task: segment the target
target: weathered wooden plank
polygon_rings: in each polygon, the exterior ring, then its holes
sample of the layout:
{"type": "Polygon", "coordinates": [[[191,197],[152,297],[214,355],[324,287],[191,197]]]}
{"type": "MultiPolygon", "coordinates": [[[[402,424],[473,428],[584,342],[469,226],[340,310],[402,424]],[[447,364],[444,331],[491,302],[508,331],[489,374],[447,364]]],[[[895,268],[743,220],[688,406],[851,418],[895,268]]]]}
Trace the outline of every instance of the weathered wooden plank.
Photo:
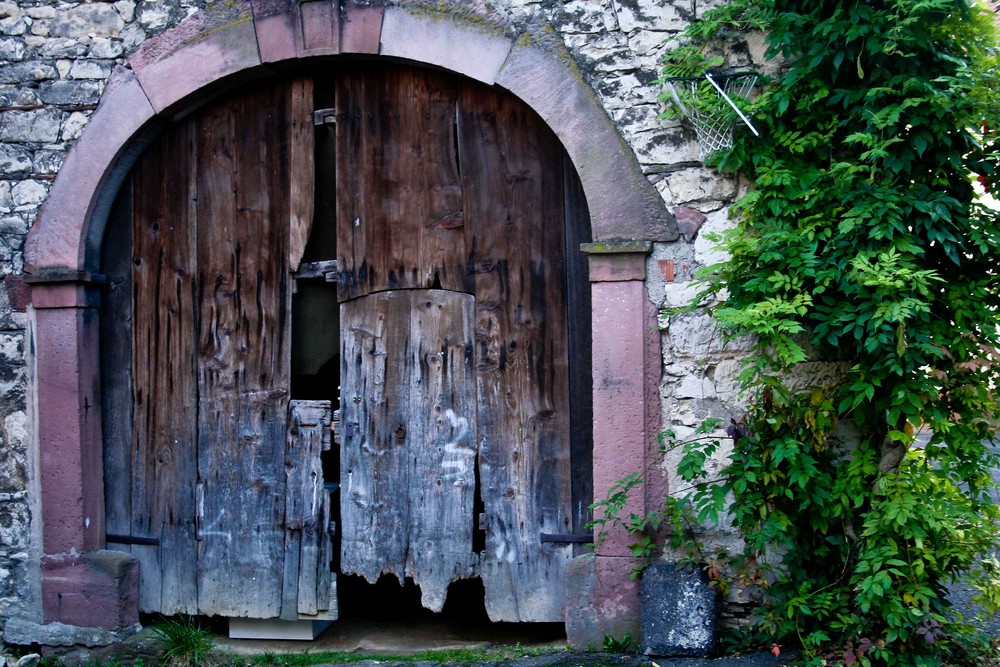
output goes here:
{"type": "Polygon", "coordinates": [[[133,246],[132,283],[133,341],[132,345],[133,407],[132,534],[160,538],[159,548],[133,548],[140,563],[140,610],[171,614],[196,612],[197,600],[194,522],[195,504],[197,417],[194,402],[177,398],[196,395],[195,355],[194,266],[195,222],[192,214],[195,195],[191,178],[193,157],[192,123],[184,123],[168,130],[136,166],[133,178],[132,242],[133,246]]]}
{"type": "Polygon", "coordinates": [[[454,138],[456,91],[454,79],[439,73],[397,67],[354,68],[337,79],[336,169],[338,182],[337,221],[340,276],[338,298],[343,301],[380,290],[435,287],[460,291],[465,257],[461,187],[454,138]]]}
{"type": "Polygon", "coordinates": [[[289,213],[289,255],[288,264],[292,272],[297,270],[302,259],[313,223],[315,194],[314,180],[315,168],[314,126],[312,122],[313,100],[313,82],[311,78],[299,78],[292,82],[290,88],[290,105],[289,160],[286,167],[290,173],[288,186],[290,190],[289,213]]]}
{"type": "Polygon", "coordinates": [[[343,428],[341,452],[342,541],[341,572],[360,574],[373,583],[382,573],[394,573],[400,580],[410,576],[421,589],[423,606],[439,611],[443,606],[449,582],[473,575],[472,525],[475,484],[475,393],[472,360],[474,301],[470,295],[440,290],[409,290],[378,293],[342,304],[342,412],[343,428]]]}
{"type": "Polygon", "coordinates": [[[288,164],[289,107],[287,86],[278,86],[222,103],[202,113],[198,159],[198,273],[200,322],[198,379],[199,431],[198,464],[204,495],[198,576],[200,613],[273,619],[281,612],[284,555],[285,449],[289,367],[289,172],[279,166],[288,164]]]}
{"type": "Polygon", "coordinates": [[[408,532],[408,468],[405,457],[392,433],[406,418],[406,405],[393,400],[395,378],[391,375],[398,365],[398,350],[405,350],[405,329],[397,324],[394,311],[403,300],[391,293],[380,293],[341,304],[341,405],[343,429],[341,451],[340,489],[341,501],[341,574],[358,574],[374,584],[382,573],[393,573],[401,582],[405,576],[405,560],[408,532]]]}
{"type": "Polygon", "coordinates": [[[327,527],[328,521],[329,495],[324,486],[321,453],[330,446],[332,411],[330,401],[290,401],[286,459],[286,503],[285,507],[286,555],[293,542],[298,551],[294,573],[290,573],[286,563],[286,587],[293,586],[296,592],[294,596],[286,590],[284,600],[294,601],[294,606],[283,604],[282,617],[297,618],[300,613],[314,615],[329,608],[329,575],[322,576],[323,571],[330,573],[330,560],[322,561],[329,553],[327,527]]]}
{"type": "Polygon", "coordinates": [[[283,620],[297,620],[299,603],[299,588],[302,542],[302,529],[291,530],[286,527],[285,533],[281,607],[280,616],[283,620]]]}
{"type": "Polygon", "coordinates": [[[481,567],[488,614],[493,621],[559,621],[564,618],[563,567],[572,550],[566,546],[541,543],[540,534],[572,533],[573,520],[569,457],[568,360],[563,252],[563,189],[560,146],[542,120],[515,98],[468,84],[461,93],[458,131],[469,253],[468,280],[477,302],[476,342],[480,443],[479,471],[486,516],[486,547],[481,567]]]}
{"type": "Polygon", "coordinates": [[[409,421],[407,437],[410,441],[412,467],[409,472],[410,536],[406,572],[421,589],[422,606],[436,612],[443,610],[449,584],[455,580],[472,576],[478,561],[472,549],[476,481],[477,419],[473,356],[474,334],[474,299],[469,295],[437,290],[421,290],[409,293],[409,348],[401,362],[412,370],[400,388],[409,393],[409,421]]]}

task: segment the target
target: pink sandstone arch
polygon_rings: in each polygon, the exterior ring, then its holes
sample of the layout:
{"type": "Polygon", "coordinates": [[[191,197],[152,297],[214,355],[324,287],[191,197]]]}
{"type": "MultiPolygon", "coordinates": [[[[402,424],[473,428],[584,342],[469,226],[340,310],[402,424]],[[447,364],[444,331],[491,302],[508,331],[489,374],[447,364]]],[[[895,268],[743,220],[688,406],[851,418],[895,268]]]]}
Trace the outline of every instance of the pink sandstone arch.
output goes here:
{"type": "MultiPolygon", "coordinates": [[[[594,444],[594,493],[599,498],[618,477],[641,466],[658,425],[657,385],[660,363],[652,307],[644,293],[645,259],[652,242],[677,239],[675,222],[639,169],[637,161],[568,55],[542,30],[519,33],[488,12],[465,3],[441,14],[414,6],[372,6],[334,0],[245,0],[206,10],[141,45],[128,59],[131,69],[117,67],[90,122],[70,152],[26,241],[24,278],[32,287],[31,330],[35,436],[39,447],[42,539],[41,600],[36,621],[123,629],[135,621],[135,567],[127,555],[104,551],[104,538],[97,310],[100,278],[96,273],[107,210],[121,180],[158,120],[184,114],[228,84],[264,74],[307,58],[353,54],[404,59],[440,67],[510,91],[538,112],[562,141],[576,168],[586,194],[595,242],[584,249],[590,257],[593,304],[594,444]]],[[[632,566],[624,537],[604,541],[588,575],[602,581],[603,594],[571,595],[578,618],[566,619],[572,640],[575,627],[615,636],[635,628],[636,594],[627,576],[632,566]]]]}

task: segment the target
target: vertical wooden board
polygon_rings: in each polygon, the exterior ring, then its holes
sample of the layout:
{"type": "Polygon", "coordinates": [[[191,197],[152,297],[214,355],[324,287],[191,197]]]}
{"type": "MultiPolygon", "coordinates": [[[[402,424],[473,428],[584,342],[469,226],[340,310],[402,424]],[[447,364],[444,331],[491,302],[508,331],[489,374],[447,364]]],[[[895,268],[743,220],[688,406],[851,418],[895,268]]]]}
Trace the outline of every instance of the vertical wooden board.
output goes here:
{"type": "Polygon", "coordinates": [[[136,547],[132,550],[140,562],[140,610],[171,614],[194,612],[197,606],[194,484],[197,478],[196,460],[197,414],[192,400],[196,393],[194,282],[194,190],[192,182],[193,140],[191,123],[185,123],[168,130],[137,164],[133,177],[132,245],[133,323],[132,362],[133,376],[132,535],[160,539],[159,549],[136,547]]]}
{"type": "Polygon", "coordinates": [[[287,168],[290,172],[289,187],[289,269],[294,272],[298,268],[303,256],[313,223],[315,194],[315,150],[314,146],[315,134],[312,121],[313,101],[313,82],[311,78],[302,78],[292,81],[290,88],[290,107],[289,158],[287,168]]]}
{"type": "Polygon", "coordinates": [[[203,493],[198,570],[200,612],[205,614],[266,618],[280,615],[284,557],[285,448],[288,388],[289,239],[288,86],[276,86],[226,101],[203,113],[199,129],[198,174],[199,438],[198,463],[203,493]]]}
{"type": "Polygon", "coordinates": [[[420,588],[424,607],[436,612],[443,610],[449,583],[474,575],[478,559],[473,552],[473,540],[477,426],[475,376],[473,361],[475,307],[472,295],[438,290],[409,291],[409,348],[402,359],[405,375],[399,378],[399,391],[409,394],[409,414],[406,438],[412,453],[409,489],[411,510],[410,535],[406,572],[420,588]]]}
{"type": "Polygon", "coordinates": [[[379,293],[341,304],[343,324],[341,486],[342,572],[360,574],[373,583],[382,573],[393,573],[401,580],[409,575],[421,589],[423,606],[440,612],[450,581],[473,575],[476,559],[472,549],[476,432],[475,390],[472,357],[474,307],[471,295],[439,290],[410,290],[379,293]]]}
{"type": "Polygon", "coordinates": [[[290,544],[296,544],[297,554],[294,571],[286,564],[282,617],[296,619],[300,613],[314,615],[329,608],[329,576],[322,576],[322,571],[329,572],[331,566],[324,543],[330,540],[327,532],[329,496],[324,487],[321,453],[329,447],[332,409],[329,401],[297,401],[290,401],[285,469],[286,473],[286,497],[285,510],[286,554],[290,553],[290,544]]]}
{"type": "Polygon", "coordinates": [[[455,140],[456,87],[452,78],[434,72],[391,66],[351,70],[337,79],[337,199],[338,259],[340,263],[339,299],[343,301],[376,291],[403,288],[439,288],[461,290],[465,256],[461,186],[455,140]]]}
{"type": "Polygon", "coordinates": [[[342,421],[340,486],[341,508],[341,573],[360,575],[373,584],[382,573],[394,573],[401,582],[405,576],[405,563],[409,524],[407,452],[396,439],[394,431],[403,426],[408,409],[406,393],[396,398],[394,373],[399,364],[398,353],[405,348],[406,328],[399,326],[400,316],[406,317],[407,301],[391,293],[379,293],[341,304],[341,417],[342,421]]]}
{"type": "Polygon", "coordinates": [[[573,521],[569,453],[568,355],[563,257],[563,186],[560,165],[561,149],[553,134],[529,108],[510,96],[469,84],[461,92],[458,132],[469,254],[467,281],[477,300],[476,357],[478,380],[481,491],[486,511],[486,546],[482,569],[488,615],[495,621],[561,621],[564,617],[562,569],[571,551],[567,546],[540,543],[540,533],[570,533],[573,521]]]}

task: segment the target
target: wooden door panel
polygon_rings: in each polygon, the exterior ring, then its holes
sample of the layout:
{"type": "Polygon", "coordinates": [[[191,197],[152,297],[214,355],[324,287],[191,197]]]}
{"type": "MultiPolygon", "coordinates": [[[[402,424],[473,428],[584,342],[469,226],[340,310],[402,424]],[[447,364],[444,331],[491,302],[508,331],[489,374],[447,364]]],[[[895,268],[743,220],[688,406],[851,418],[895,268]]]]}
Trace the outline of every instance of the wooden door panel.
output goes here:
{"type": "Polygon", "coordinates": [[[203,613],[245,617],[277,617],[281,609],[284,529],[284,458],[289,375],[288,322],[289,300],[287,185],[281,182],[283,171],[274,165],[287,165],[287,142],[264,140],[287,123],[287,87],[243,97],[201,115],[198,160],[198,267],[200,323],[198,359],[200,516],[199,606],[203,613]]]}
{"type": "Polygon", "coordinates": [[[405,290],[374,294],[341,304],[342,340],[342,435],[341,460],[342,544],[341,572],[362,575],[372,583],[382,574],[395,574],[400,581],[410,576],[421,589],[423,606],[436,611],[442,610],[449,582],[472,575],[476,559],[472,545],[475,480],[476,434],[475,385],[472,358],[474,303],[470,295],[440,290],[405,290]]]}
{"type": "Polygon", "coordinates": [[[194,341],[192,337],[194,296],[191,247],[194,239],[193,188],[191,183],[192,135],[187,127],[179,127],[137,164],[114,208],[109,236],[126,239],[114,252],[104,252],[109,282],[102,320],[102,358],[104,387],[106,504],[109,548],[128,550],[140,563],[139,610],[173,614],[197,612],[194,483],[198,473],[195,466],[196,415],[191,403],[180,404],[169,417],[159,407],[172,401],[176,392],[194,394],[194,341]],[[131,197],[133,189],[142,195],[131,197]]]}
{"type": "Polygon", "coordinates": [[[461,290],[464,249],[462,195],[455,146],[456,85],[453,78],[437,73],[406,68],[377,68],[346,71],[337,80],[336,185],[320,183],[320,187],[337,187],[337,239],[340,274],[338,297],[343,301],[373,292],[401,288],[438,288],[461,290]]]}
{"type": "Polygon", "coordinates": [[[561,147],[539,117],[512,96],[470,85],[461,94],[458,132],[469,254],[467,283],[476,297],[476,358],[480,444],[479,468],[486,519],[486,548],[481,566],[488,614],[493,621],[561,621],[564,615],[562,569],[572,550],[566,546],[540,543],[541,533],[563,534],[572,532],[573,521],[569,451],[569,376],[563,248],[563,187],[561,147]]]}

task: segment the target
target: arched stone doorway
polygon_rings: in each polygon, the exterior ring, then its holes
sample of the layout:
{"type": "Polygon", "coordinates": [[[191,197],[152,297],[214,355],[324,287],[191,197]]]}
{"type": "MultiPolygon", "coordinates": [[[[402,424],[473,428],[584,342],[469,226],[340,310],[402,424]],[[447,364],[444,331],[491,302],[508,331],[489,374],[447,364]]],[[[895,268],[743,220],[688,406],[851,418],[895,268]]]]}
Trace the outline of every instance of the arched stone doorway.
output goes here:
{"type": "MultiPolygon", "coordinates": [[[[404,7],[385,8],[320,1],[304,3],[276,0],[272,2],[234,3],[199,14],[147,43],[129,58],[134,71],[118,70],[108,85],[102,103],[68,158],[28,239],[25,270],[32,285],[32,330],[34,353],[35,421],[41,459],[40,478],[43,533],[42,620],[81,625],[124,626],[131,617],[129,568],[86,556],[105,545],[103,474],[99,460],[102,426],[94,408],[99,401],[97,301],[101,279],[97,272],[105,222],[117,185],[158,120],[189,112],[221,85],[300,58],[339,53],[367,53],[426,62],[508,90],[528,104],[554,130],[578,172],[590,210],[594,244],[590,249],[593,300],[595,495],[644,458],[656,423],[655,383],[656,353],[649,345],[652,320],[643,293],[644,257],[651,241],[676,239],[676,228],[603,110],[564,54],[542,40],[495,22],[487,31],[480,22],[404,7]]],[[[610,540],[602,549],[607,571],[624,581],[624,545],[610,540]]],[[[613,598],[592,611],[612,623],[621,605],[613,598]]]]}

